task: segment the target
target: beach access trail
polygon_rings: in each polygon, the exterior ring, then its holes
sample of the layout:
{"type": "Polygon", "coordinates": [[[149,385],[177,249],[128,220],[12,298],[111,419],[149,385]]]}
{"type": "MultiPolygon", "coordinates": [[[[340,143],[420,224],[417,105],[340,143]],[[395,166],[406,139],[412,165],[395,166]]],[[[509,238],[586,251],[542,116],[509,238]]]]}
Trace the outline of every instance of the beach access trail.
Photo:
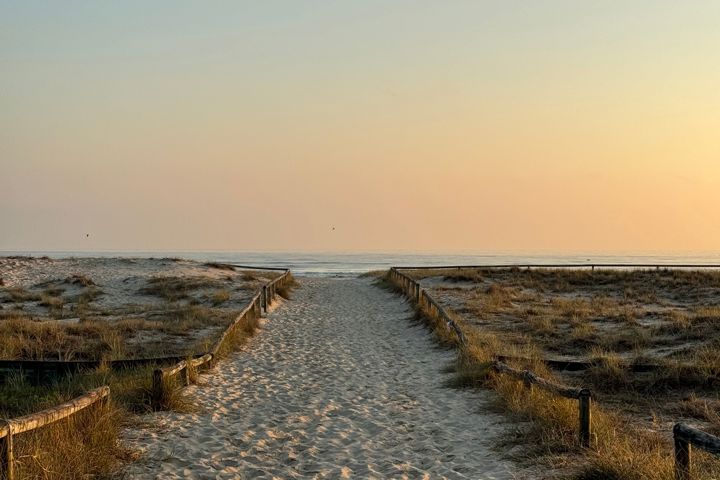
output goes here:
{"type": "Polygon", "coordinates": [[[428,330],[410,321],[412,310],[399,297],[373,286],[370,279],[305,277],[291,297],[268,314],[261,332],[244,348],[201,377],[201,385],[189,387],[186,392],[198,405],[196,413],[163,412],[150,415],[149,427],[128,430],[124,436],[127,443],[143,453],[127,470],[129,479],[159,478],[434,478],[511,479],[513,467],[490,448],[506,430],[502,417],[487,411],[493,392],[451,389],[444,386],[450,375],[442,372],[454,360],[454,352],[439,348],[428,330]]]}

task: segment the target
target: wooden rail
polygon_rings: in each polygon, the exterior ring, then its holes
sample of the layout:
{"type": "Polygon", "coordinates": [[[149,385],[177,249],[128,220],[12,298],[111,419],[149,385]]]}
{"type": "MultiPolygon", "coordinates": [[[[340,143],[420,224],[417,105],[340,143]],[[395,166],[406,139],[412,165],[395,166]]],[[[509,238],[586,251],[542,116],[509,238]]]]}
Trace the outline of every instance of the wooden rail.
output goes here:
{"type": "Polygon", "coordinates": [[[100,402],[100,406],[107,405],[110,393],[109,387],[103,386],[75,399],[68,402],[43,411],[6,421],[4,426],[0,427],[0,477],[9,480],[15,480],[15,466],[13,442],[16,435],[38,429],[69,417],[100,402]]]}
{"type": "Polygon", "coordinates": [[[591,420],[592,416],[591,411],[592,396],[590,389],[571,387],[554,383],[540,377],[528,370],[521,371],[510,367],[502,362],[495,362],[492,367],[496,372],[508,375],[523,382],[526,388],[532,390],[534,385],[546,391],[565,398],[578,400],[579,426],[579,440],[582,447],[589,448],[591,443],[591,420]]]}
{"type": "Polygon", "coordinates": [[[240,324],[252,318],[260,318],[263,309],[266,313],[277,295],[277,289],[286,283],[291,275],[290,270],[284,269],[284,274],[268,282],[259,290],[248,304],[225,330],[209,352],[201,357],[190,361],[183,360],[169,367],[153,370],[152,402],[153,409],[160,409],[168,389],[172,387],[172,381],[178,374],[183,374],[183,386],[188,386],[190,382],[190,370],[199,368],[203,366],[213,366],[217,361],[219,353],[228,338],[240,324]]]}
{"type": "Polygon", "coordinates": [[[4,384],[8,375],[19,372],[31,385],[40,385],[53,383],[62,376],[105,366],[115,370],[151,365],[164,365],[184,360],[184,356],[171,356],[169,357],[159,357],[111,360],[74,360],[70,361],[56,360],[0,360],[0,385],[4,384]]]}
{"type": "MultiPolygon", "coordinates": [[[[524,382],[526,387],[531,388],[535,385],[542,389],[562,397],[578,400],[579,420],[579,440],[582,447],[590,447],[591,441],[591,410],[592,396],[590,390],[585,388],[575,388],[556,384],[540,377],[527,370],[523,371],[513,369],[502,362],[496,361],[493,365],[493,369],[499,374],[506,374],[524,382]]],[[[408,298],[414,301],[420,310],[432,316],[436,316],[444,320],[449,330],[453,330],[457,336],[459,345],[463,347],[467,345],[467,338],[461,329],[444,308],[421,287],[419,282],[399,271],[399,267],[392,267],[389,272],[390,278],[403,292],[408,298]]],[[[440,269],[445,267],[434,267],[440,269]]]]}
{"type": "Polygon", "coordinates": [[[405,295],[416,303],[420,309],[438,317],[444,321],[448,330],[454,331],[461,345],[467,345],[467,339],[465,335],[454,320],[440,304],[428,294],[426,290],[421,288],[419,282],[404,274],[396,268],[390,269],[390,276],[397,286],[399,286],[405,295]]]}
{"type": "Polygon", "coordinates": [[[675,455],[675,476],[676,480],[692,480],[691,467],[691,447],[694,446],[714,455],[720,456],[720,438],[680,423],[674,426],[673,431],[675,455]]]}

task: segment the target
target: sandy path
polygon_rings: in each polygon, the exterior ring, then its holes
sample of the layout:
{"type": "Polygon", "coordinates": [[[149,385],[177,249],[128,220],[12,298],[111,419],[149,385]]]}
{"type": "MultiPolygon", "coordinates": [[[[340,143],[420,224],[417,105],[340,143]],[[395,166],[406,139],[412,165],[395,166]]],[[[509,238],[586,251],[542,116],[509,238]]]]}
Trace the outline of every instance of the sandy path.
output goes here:
{"type": "Polygon", "coordinates": [[[437,349],[426,330],[408,322],[409,310],[398,298],[372,286],[368,280],[305,278],[293,298],[270,314],[265,326],[245,352],[240,352],[203,379],[206,384],[187,390],[198,399],[202,410],[194,414],[161,413],[153,416],[158,429],[127,432],[129,442],[145,451],[140,460],[129,467],[129,478],[444,478],[509,479],[512,466],[497,459],[498,455],[488,449],[496,435],[504,430],[501,417],[481,411],[491,392],[456,391],[442,386],[447,376],[439,371],[453,359],[453,353],[437,349]]]}

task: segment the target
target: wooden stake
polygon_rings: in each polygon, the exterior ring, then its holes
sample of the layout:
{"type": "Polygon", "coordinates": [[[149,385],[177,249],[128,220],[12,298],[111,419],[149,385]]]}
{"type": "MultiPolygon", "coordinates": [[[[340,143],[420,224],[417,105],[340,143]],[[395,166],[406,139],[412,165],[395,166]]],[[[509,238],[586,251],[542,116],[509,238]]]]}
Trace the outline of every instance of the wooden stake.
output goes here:
{"type": "Polygon", "coordinates": [[[10,421],[6,422],[7,428],[7,435],[0,439],[0,479],[4,473],[4,476],[8,480],[15,480],[13,445],[13,436],[12,425],[10,421]]]}
{"type": "Polygon", "coordinates": [[[579,434],[581,447],[590,448],[591,430],[591,392],[587,389],[583,389],[579,395],[579,417],[580,429],[579,434]]]}
{"type": "Polygon", "coordinates": [[[164,382],[163,373],[161,369],[155,369],[153,372],[153,407],[157,409],[160,407],[160,400],[162,399],[164,391],[164,382]]]}
{"type": "Polygon", "coordinates": [[[675,476],[676,480],[691,480],[691,472],[690,468],[691,460],[691,444],[683,438],[680,437],[679,432],[679,424],[676,424],[673,429],[674,439],[675,461],[675,476]]]}

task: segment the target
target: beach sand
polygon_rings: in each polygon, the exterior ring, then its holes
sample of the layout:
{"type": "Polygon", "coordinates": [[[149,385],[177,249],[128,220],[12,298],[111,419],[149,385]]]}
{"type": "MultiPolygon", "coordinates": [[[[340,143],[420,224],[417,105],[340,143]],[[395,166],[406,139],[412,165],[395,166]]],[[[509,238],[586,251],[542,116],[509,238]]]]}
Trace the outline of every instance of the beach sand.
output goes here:
{"type": "Polygon", "coordinates": [[[366,279],[330,278],[303,278],[291,301],[285,301],[269,314],[259,335],[244,348],[201,377],[201,385],[188,387],[186,394],[194,399],[199,409],[193,413],[162,412],[146,416],[149,427],[130,429],[124,433],[124,441],[141,452],[139,460],[126,469],[129,479],[164,478],[437,478],[510,479],[515,468],[491,448],[507,431],[503,417],[489,412],[488,402],[494,400],[493,392],[449,389],[444,384],[450,375],[442,371],[453,361],[455,353],[438,347],[426,329],[411,322],[411,309],[397,297],[375,287],[366,279]]]}

